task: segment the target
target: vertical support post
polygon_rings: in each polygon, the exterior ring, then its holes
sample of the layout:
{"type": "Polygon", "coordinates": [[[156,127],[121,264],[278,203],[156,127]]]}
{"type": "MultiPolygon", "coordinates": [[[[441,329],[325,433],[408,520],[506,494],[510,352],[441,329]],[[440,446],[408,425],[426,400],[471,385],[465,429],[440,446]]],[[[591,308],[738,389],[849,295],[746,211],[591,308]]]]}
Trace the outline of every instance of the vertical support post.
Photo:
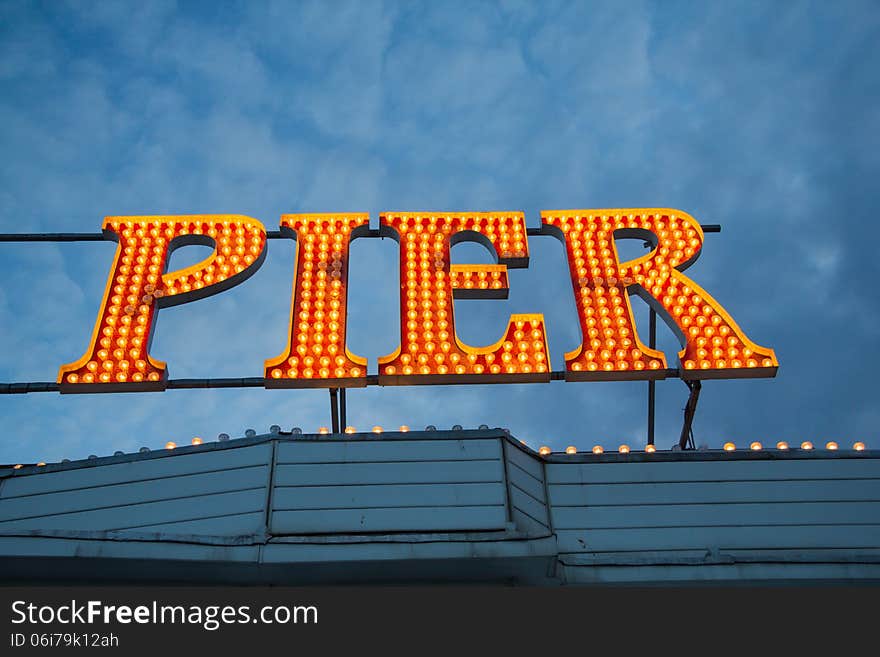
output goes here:
{"type": "MultiPolygon", "coordinates": [[[[647,444],[654,445],[655,441],[655,389],[656,381],[649,379],[648,389],[647,444]]],[[[656,321],[657,317],[656,312],[653,308],[649,308],[649,347],[656,350],[656,321]]]]}
{"type": "Polygon", "coordinates": [[[345,431],[344,430],[347,425],[346,402],[346,388],[339,388],[340,406],[340,420],[341,430],[345,431]]]}
{"type": "Polygon", "coordinates": [[[329,388],[331,407],[331,421],[332,431],[334,434],[339,433],[339,419],[338,396],[338,388],[329,388]]]}
{"type": "Polygon", "coordinates": [[[690,390],[689,397],[684,412],[684,420],[679,443],[680,450],[695,449],[692,426],[701,389],[701,383],[698,379],[694,381],[684,381],[690,390]]]}

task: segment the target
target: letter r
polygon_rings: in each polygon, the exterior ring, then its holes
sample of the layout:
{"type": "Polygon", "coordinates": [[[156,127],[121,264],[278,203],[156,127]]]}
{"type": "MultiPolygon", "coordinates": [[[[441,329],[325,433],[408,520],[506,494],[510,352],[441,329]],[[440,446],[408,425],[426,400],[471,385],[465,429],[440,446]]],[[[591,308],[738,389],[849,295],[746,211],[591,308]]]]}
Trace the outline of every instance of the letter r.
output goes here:
{"type": "Polygon", "coordinates": [[[774,377],[779,364],[772,349],[759,346],[749,340],[733,319],[715,299],[681,272],[697,260],[702,246],[703,232],[698,222],[686,213],[671,209],[616,209],[608,210],[542,211],[543,232],[557,236],[565,245],[583,339],[580,347],[566,354],[566,380],[598,380],[664,378],[666,363],[664,355],[643,345],[637,336],[628,294],[639,293],[664,319],[677,335],[683,347],[679,354],[683,379],[774,377]],[[614,241],[616,237],[640,237],[654,246],[651,252],[637,259],[620,263],[614,241]]]}

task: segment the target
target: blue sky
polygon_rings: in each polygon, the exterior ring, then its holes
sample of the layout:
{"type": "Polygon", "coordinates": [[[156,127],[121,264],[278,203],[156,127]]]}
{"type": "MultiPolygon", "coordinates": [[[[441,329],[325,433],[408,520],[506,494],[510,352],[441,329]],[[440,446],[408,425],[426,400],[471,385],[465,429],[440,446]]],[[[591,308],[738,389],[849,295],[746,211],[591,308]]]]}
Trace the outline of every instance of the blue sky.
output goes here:
{"type": "MultiPolygon", "coordinates": [[[[253,216],[274,230],[282,213],[360,211],[412,210],[521,210],[535,227],[542,209],[673,206],[724,230],[707,236],[701,259],[687,272],[725,306],[755,342],[775,349],[781,365],[777,379],[706,382],[694,426],[697,443],[862,440],[877,448],[880,303],[870,286],[880,275],[871,218],[878,205],[880,105],[880,9],[876,3],[387,3],[373,2],[85,3],[1,2],[0,15],[0,232],[98,231],[105,215],[231,213],[253,216]]],[[[330,422],[327,391],[268,391],[256,389],[97,395],[32,394],[0,397],[0,462],[49,461],[205,438],[278,424],[310,431],[330,422]]],[[[545,385],[377,388],[349,392],[349,422],[355,426],[503,426],[535,446],[644,444],[646,383],[554,383],[545,385]]],[[[59,366],[82,355],[94,322],[115,244],[0,244],[0,381],[54,381],[59,366]]],[[[261,376],[263,360],[279,354],[285,343],[293,268],[293,241],[274,240],[262,269],[239,287],[209,299],[160,311],[152,352],[174,377],[261,376]]],[[[531,267],[512,271],[508,301],[456,301],[458,333],[470,345],[495,342],[512,312],[544,312],[555,370],[580,339],[562,246],[551,238],[531,238],[531,267]]],[[[374,363],[398,343],[397,248],[392,240],[357,240],[352,248],[348,346],[374,363]]],[[[677,441],[687,390],[679,380],[658,383],[657,445],[665,449],[677,441]]],[[[479,248],[462,244],[453,250],[454,262],[489,262],[479,248]]],[[[176,252],[171,267],[201,259],[198,246],[176,252]]],[[[674,365],[677,342],[663,327],[659,342],[674,365]]],[[[639,326],[646,327],[647,311],[637,305],[639,326]]]]}

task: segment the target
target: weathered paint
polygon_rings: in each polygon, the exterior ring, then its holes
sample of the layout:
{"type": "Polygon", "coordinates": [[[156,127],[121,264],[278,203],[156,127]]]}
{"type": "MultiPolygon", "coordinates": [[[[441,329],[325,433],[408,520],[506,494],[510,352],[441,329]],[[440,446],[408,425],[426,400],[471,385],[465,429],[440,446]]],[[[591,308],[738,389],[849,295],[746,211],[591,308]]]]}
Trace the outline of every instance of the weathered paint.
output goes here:
{"type": "Polygon", "coordinates": [[[880,452],[669,453],[595,456],[590,454],[540,456],[502,431],[473,431],[255,437],[221,443],[13,470],[0,468],[0,576],[9,581],[33,581],[46,577],[100,581],[147,580],[306,583],[370,581],[510,581],[537,584],[853,581],[880,581],[880,452]]]}

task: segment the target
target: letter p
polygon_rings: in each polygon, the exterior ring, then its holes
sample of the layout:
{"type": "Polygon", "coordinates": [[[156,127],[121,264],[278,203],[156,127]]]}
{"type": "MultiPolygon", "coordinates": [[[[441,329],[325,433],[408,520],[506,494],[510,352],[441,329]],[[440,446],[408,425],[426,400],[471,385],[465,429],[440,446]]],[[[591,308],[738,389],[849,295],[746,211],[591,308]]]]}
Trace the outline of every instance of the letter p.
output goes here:
{"type": "Polygon", "coordinates": [[[265,257],[266,231],[257,219],[236,215],[195,215],[191,216],[138,216],[105,218],[103,226],[104,237],[119,243],[106,285],[103,299],[88,349],[78,361],[64,365],[59,369],[58,382],[62,393],[163,390],[167,384],[166,364],[150,357],[149,350],[157,308],[176,305],[213,295],[235,286],[256,272],[265,257]],[[214,247],[214,251],[208,258],[190,267],[165,274],[168,258],[173,249],[190,244],[201,244],[214,247]]]}

